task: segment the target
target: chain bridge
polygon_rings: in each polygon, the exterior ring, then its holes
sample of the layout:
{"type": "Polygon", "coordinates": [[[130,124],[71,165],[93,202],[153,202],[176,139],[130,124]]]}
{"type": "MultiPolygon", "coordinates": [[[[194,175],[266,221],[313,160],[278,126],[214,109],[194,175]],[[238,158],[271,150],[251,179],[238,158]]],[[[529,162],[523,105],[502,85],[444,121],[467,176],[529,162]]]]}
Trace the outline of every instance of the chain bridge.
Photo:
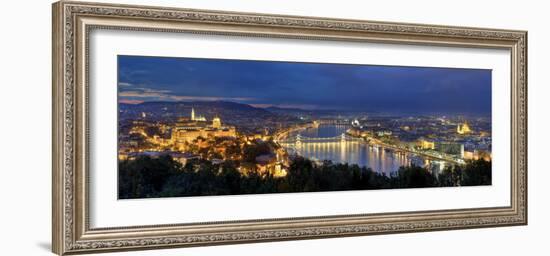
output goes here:
{"type": "Polygon", "coordinates": [[[337,136],[331,137],[308,137],[298,134],[294,136],[287,137],[283,139],[276,141],[282,145],[298,145],[304,143],[343,143],[360,142],[364,142],[363,139],[350,136],[345,133],[341,133],[343,134],[337,136]]]}

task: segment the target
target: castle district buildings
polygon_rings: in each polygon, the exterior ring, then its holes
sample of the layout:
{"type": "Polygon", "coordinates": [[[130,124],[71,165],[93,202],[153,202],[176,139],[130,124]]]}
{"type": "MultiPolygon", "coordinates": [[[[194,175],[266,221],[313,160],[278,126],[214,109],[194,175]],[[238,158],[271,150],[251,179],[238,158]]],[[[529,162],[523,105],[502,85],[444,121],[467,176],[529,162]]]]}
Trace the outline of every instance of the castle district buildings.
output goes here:
{"type": "Polygon", "coordinates": [[[190,143],[200,137],[204,138],[215,137],[237,137],[235,126],[223,126],[220,117],[214,117],[211,123],[206,120],[203,116],[196,117],[194,109],[192,109],[191,115],[191,119],[184,118],[180,118],[177,123],[175,127],[173,127],[171,137],[172,142],[176,147],[180,147],[181,145],[186,143],[190,143]]]}
{"type": "Polygon", "coordinates": [[[133,155],[129,153],[170,151],[174,151],[185,152],[191,144],[201,138],[204,139],[224,137],[229,138],[233,138],[237,137],[237,132],[235,126],[223,125],[221,118],[216,116],[209,122],[204,116],[196,115],[194,108],[192,108],[190,117],[182,117],[173,125],[158,124],[161,134],[166,134],[169,136],[163,136],[155,135],[149,136],[145,130],[149,127],[141,121],[134,121],[133,126],[129,132],[128,138],[119,145],[119,159],[126,159],[133,155]],[[130,139],[133,136],[137,136],[142,139],[134,140],[130,139]]]}

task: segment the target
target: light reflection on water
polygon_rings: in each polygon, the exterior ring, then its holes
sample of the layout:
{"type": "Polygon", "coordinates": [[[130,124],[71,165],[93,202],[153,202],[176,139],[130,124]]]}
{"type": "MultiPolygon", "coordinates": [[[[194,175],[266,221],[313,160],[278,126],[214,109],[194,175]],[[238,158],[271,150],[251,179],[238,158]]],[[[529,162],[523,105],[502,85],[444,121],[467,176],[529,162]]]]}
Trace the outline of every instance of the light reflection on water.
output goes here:
{"type": "MultiPolygon", "coordinates": [[[[397,171],[400,166],[410,165],[411,160],[408,155],[401,153],[396,153],[392,151],[370,146],[362,142],[348,142],[344,143],[338,142],[331,142],[315,143],[304,142],[287,148],[290,152],[295,152],[299,155],[315,160],[323,161],[324,160],[330,160],[336,163],[342,163],[355,164],[362,166],[369,167],[375,171],[387,174],[397,171]]],[[[302,136],[311,138],[332,137],[340,135],[350,128],[344,125],[322,125],[317,128],[312,128],[293,133],[289,136],[295,136],[299,133],[302,136]]]]}

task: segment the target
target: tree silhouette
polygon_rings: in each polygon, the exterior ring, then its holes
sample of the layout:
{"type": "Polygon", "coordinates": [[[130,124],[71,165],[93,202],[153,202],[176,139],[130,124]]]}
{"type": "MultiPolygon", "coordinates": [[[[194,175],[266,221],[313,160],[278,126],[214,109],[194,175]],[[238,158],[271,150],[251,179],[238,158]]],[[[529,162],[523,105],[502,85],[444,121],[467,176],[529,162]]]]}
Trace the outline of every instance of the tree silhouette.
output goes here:
{"type": "MultiPolygon", "coordinates": [[[[221,164],[214,164],[207,160],[196,159],[190,160],[183,166],[166,154],[157,158],[145,156],[132,160],[119,161],[119,199],[130,198],[172,197],[191,196],[276,193],[297,192],[332,191],[376,189],[464,186],[491,185],[491,163],[484,160],[471,161],[466,164],[447,167],[436,177],[427,169],[417,166],[404,166],[389,176],[376,172],[369,168],[327,161],[317,164],[306,158],[297,157],[292,161],[285,177],[274,177],[268,173],[259,173],[254,170],[255,164],[250,162],[226,161],[221,164]]],[[[253,155],[263,152],[261,148],[256,148],[249,151],[253,155]]]]}

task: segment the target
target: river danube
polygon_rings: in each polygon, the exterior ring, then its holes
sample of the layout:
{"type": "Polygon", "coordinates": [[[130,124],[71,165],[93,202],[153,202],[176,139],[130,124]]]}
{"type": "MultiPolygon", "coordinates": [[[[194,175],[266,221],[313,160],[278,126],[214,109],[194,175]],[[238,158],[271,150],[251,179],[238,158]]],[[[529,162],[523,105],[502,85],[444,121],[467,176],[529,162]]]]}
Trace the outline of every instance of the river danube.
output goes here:
{"type": "MultiPolygon", "coordinates": [[[[375,171],[389,174],[398,170],[400,166],[410,165],[411,159],[405,154],[394,153],[393,151],[367,145],[365,142],[349,142],[345,143],[335,142],[303,142],[298,144],[285,146],[289,152],[295,152],[299,155],[315,160],[323,161],[324,160],[330,160],[335,163],[345,163],[368,167],[375,171]]],[[[291,133],[290,136],[295,136],[298,134],[304,138],[328,138],[342,135],[351,126],[343,125],[320,125],[319,127],[306,129],[291,133]]]]}

